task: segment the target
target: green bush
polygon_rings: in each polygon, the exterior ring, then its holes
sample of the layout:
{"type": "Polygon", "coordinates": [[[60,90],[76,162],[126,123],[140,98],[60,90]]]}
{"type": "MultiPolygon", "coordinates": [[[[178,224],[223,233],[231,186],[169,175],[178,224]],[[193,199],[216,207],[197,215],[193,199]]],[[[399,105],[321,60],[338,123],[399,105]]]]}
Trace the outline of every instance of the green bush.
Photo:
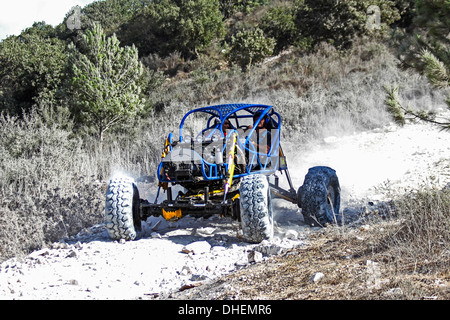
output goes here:
{"type": "Polygon", "coordinates": [[[249,70],[251,66],[262,61],[268,56],[272,55],[275,44],[275,40],[271,38],[266,37],[261,29],[257,28],[253,30],[247,30],[239,32],[234,36],[232,37],[231,48],[229,54],[230,61],[238,65],[244,70],[249,70]]]}
{"type": "Polygon", "coordinates": [[[132,18],[129,22],[123,26],[118,34],[118,38],[126,45],[136,45],[141,56],[145,56],[154,53],[164,57],[176,51],[181,52],[184,57],[196,57],[199,51],[210,44],[214,39],[223,37],[225,31],[225,27],[222,14],[219,10],[218,0],[199,0],[195,1],[177,0],[159,0],[151,3],[143,10],[132,18]]]}
{"type": "Polygon", "coordinates": [[[360,1],[352,0],[305,0],[298,3],[295,21],[298,29],[302,36],[310,39],[314,46],[321,42],[327,42],[341,49],[348,49],[352,44],[354,39],[366,35],[372,35],[387,30],[388,26],[401,18],[393,1],[379,0],[375,1],[367,0],[360,1]],[[368,18],[379,18],[379,21],[373,21],[368,23],[368,18]],[[370,9],[370,6],[374,6],[374,10],[370,9]]]}
{"type": "Polygon", "coordinates": [[[249,13],[257,7],[269,4],[269,0],[219,0],[220,10],[225,18],[230,18],[234,14],[238,12],[249,13]]]}
{"type": "Polygon", "coordinates": [[[276,40],[276,45],[274,49],[274,54],[279,52],[300,40],[301,35],[297,29],[295,22],[295,9],[293,5],[283,4],[275,7],[270,7],[261,20],[259,26],[264,32],[268,36],[276,40]]]}
{"type": "Polygon", "coordinates": [[[49,105],[56,105],[61,103],[62,98],[59,91],[62,86],[66,76],[67,58],[67,54],[64,41],[46,36],[41,35],[44,31],[45,25],[36,25],[18,37],[12,36],[0,42],[0,110],[9,112],[11,114],[20,115],[24,111],[29,111],[33,105],[37,105],[41,103],[45,103],[49,105]]]}

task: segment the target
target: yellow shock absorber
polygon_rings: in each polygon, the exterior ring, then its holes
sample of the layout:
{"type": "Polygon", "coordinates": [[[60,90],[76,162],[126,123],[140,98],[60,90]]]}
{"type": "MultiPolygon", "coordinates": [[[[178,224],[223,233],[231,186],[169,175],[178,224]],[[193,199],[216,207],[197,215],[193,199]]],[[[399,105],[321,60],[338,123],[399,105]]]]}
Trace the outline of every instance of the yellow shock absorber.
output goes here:
{"type": "Polygon", "coordinates": [[[227,174],[228,178],[225,184],[224,201],[226,200],[226,197],[229,189],[232,183],[234,172],[235,167],[234,158],[236,146],[237,137],[237,133],[236,132],[232,132],[230,137],[231,143],[229,150],[227,154],[227,161],[228,169],[227,174]]]}
{"type": "MultiPolygon", "coordinates": [[[[169,137],[168,137],[165,142],[164,148],[161,156],[161,160],[162,160],[168,155],[171,150],[171,146],[169,137]]],[[[166,182],[160,182],[158,185],[158,186],[163,188],[163,190],[166,190],[168,186],[168,183],[166,182]]],[[[161,175],[163,174],[163,168],[161,168],[160,176],[161,175]]]]}

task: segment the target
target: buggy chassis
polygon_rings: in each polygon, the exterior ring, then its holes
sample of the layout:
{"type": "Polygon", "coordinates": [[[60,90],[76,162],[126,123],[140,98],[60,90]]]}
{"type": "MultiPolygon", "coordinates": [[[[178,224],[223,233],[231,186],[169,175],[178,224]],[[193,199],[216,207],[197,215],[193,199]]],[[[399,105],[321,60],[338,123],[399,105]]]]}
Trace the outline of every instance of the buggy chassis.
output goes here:
{"type": "Polygon", "coordinates": [[[176,142],[171,132],[166,139],[157,173],[159,183],[156,199],[152,202],[140,198],[138,189],[134,180],[129,178],[113,178],[106,194],[106,219],[108,232],[112,238],[134,239],[136,231],[140,231],[141,222],[152,216],[162,216],[167,220],[179,219],[186,215],[195,215],[208,216],[214,214],[228,215],[241,222],[247,240],[257,242],[270,237],[273,232],[273,224],[271,198],[280,198],[298,205],[302,210],[305,222],[313,226],[337,221],[339,216],[340,189],[338,180],[334,170],[327,167],[317,167],[311,168],[305,178],[304,184],[296,191],[292,183],[285,156],[280,144],[281,118],[272,106],[257,104],[226,104],[195,109],[189,112],[182,118],[179,128],[179,138],[176,142]],[[289,188],[280,187],[278,172],[285,177],[289,188]],[[179,191],[175,196],[172,187],[179,184],[185,191],[179,191]],[[200,124],[201,131],[194,138],[195,124],[200,124]],[[165,200],[158,203],[161,191],[166,193],[165,200]],[[230,127],[225,129],[226,121],[230,127]],[[122,202],[115,200],[122,197],[122,202]],[[188,119],[193,120],[187,125],[188,119]]]}
{"type": "MultiPolygon", "coordinates": [[[[278,171],[285,176],[290,188],[286,190],[279,186],[279,177],[275,176],[273,182],[269,182],[270,189],[273,197],[281,198],[296,204],[298,203],[297,193],[293,185],[286,162],[286,158],[283,153],[280,144],[280,115],[274,111],[272,107],[264,105],[230,104],[202,108],[193,110],[186,114],[183,118],[180,125],[180,143],[186,142],[184,146],[195,152],[199,151],[195,144],[202,144],[201,151],[205,152],[206,147],[215,143],[211,133],[200,141],[184,135],[183,130],[185,120],[193,113],[203,112],[211,115],[208,120],[207,128],[212,125],[215,130],[223,136],[225,131],[220,124],[226,119],[232,118],[237,124],[225,134],[229,137],[235,132],[236,127],[247,131],[245,137],[237,140],[237,148],[245,151],[250,159],[246,164],[243,172],[234,174],[233,179],[238,179],[249,174],[256,173],[270,175],[278,171]],[[258,150],[249,142],[254,133],[257,126],[248,130],[248,126],[240,126],[240,121],[250,118],[259,111],[261,117],[255,122],[257,123],[263,119],[270,119],[270,130],[274,137],[272,142],[267,160],[272,160],[263,162],[258,156],[258,150]],[[211,124],[212,120],[217,117],[221,120],[216,124],[211,124]]],[[[149,216],[153,215],[157,216],[170,211],[181,209],[181,212],[193,215],[206,215],[220,213],[224,215],[229,214],[235,218],[239,218],[237,208],[233,205],[236,192],[232,192],[221,201],[216,201],[225,195],[225,181],[223,187],[211,192],[209,185],[204,186],[202,193],[192,196],[179,194],[174,198],[171,187],[164,185],[172,182],[170,178],[164,176],[164,166],[171,162],[163,159],[158,167],[158,178],[160,182],[158,193],[162,187],[166,191],[167,199],[158,204],[156,198],[155,203],[142,202],[140,215],[144,219],[149,216]]],[[[202,156],[201,169],[201,174],[206,181],[221,180],[226,180],[230,164],[219,160],[215,163],[207,162],[202,156]]],[[[222,148],[222,153],[226,154],[226,148],[229,144],[229,139],[223,139],[223,146],[220,142],[218,146],[222,148]]],[[[168,150],[173,151],[173,136],[169,136],[166,146],[170,146],[168,150]]],[[[190,159],[192,163],[199,163],[195,156],[190,159]]],[[[190,176],[183,180],[184,184],[194,177],[190,176]]]]}

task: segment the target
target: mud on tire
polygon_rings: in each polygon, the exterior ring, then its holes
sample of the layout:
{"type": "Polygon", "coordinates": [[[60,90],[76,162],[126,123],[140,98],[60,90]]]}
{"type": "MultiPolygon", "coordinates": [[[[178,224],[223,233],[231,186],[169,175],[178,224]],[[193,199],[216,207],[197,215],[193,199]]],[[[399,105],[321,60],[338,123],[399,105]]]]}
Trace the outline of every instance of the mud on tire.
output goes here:
{"type": "Polygon", "coordinates": [[[302,212],[305,222],[311,226],[325,226],[326,223],[340,223],[339,206],[340,208],[340,188],[338,179],[335,170],[328,167],[319,166],[317,167],[310,168],[305,178],[304,183],[298,190],[298,205],[302,208],[302,212]]]}
{"type": "Polygon", "coordinates": [[[108,233],[112,240],[118,240],[123,239],[128,240],[135,240],[137,233],[141,228],[141,221],[139,215],[139,193],[133,179],[124,177],[112,179],[106,192],[105,213],[105,221],[108,233]]]}
{"type": "Polygon", "coordinates": [[[266,239],[272,239],[273,235],[273,220],[272,207],[269,184],[266,176],[258,174],[244,176],[241,181],[240,192],[240,212],[241,222],[244,238],[248,241],[254,243],[258,243],[266,239]]]}

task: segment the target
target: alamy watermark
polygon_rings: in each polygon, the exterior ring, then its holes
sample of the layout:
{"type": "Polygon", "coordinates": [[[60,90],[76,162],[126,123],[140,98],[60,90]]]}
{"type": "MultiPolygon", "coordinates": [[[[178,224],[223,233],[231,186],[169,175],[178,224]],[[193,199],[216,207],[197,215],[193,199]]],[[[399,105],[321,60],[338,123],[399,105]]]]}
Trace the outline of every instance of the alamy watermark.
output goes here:
{"type": "Polygon", "coordinates": [[[72,31],[81,29],[81,10],[80,6],[75,6],[69,11],[70,15],[67,19],[66,22],[66,24],[67,28],[72,31]]]}
{"type": "Polygon", "coordinates": [[[367,13],[366,28],[371,31],[377,30],[381,29],[381,12],[380,8],[376,5],[371,5],[367,8],[366,13],[367,13]]]}

